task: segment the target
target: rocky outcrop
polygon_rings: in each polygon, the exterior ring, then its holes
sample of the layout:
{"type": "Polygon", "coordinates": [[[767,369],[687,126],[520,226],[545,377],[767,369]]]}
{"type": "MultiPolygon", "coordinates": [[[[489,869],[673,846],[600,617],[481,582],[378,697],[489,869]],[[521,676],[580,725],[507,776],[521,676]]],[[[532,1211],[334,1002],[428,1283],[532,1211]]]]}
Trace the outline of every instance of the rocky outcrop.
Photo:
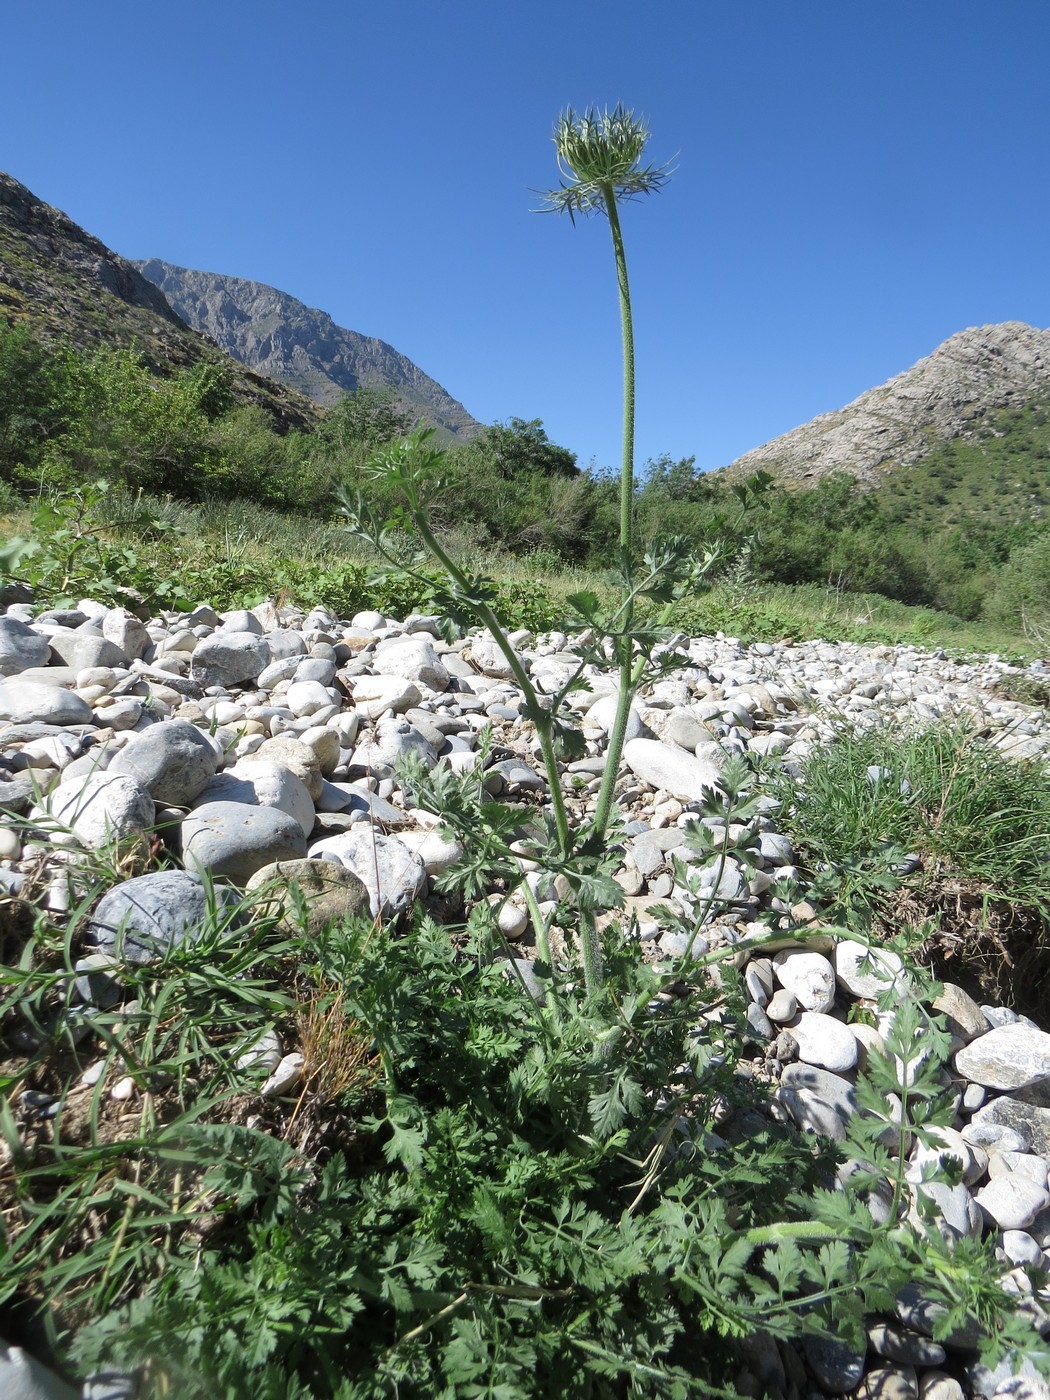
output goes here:
{"type": "Polygon", "coordinates": [[[315,406],[283,384],[273,383],[233,361],[208,336],[188,327],[154,284],[142,276],[136,267],[79,226],[63,212],[47,204],[8,174],[0,172],[0,314],[13,324],[23,324],[42,342],[90,349],[96,346],[136,350],[160,378],[206,360],[230,368],[233,392],[239,400],[266,408],[278,429],[308,427],[318,419],[315,406]]]}
{"type": "Polygon", "coordinates": [[[867,487],[875,487],[893,470],[914,464],[947,440],[972,437],[989,428],[988,418],[998,411],[1020,409],[1034,400],[1050,398],[1050,330],[1041,330],[1017,321],[962,330],[910,368],[838,410],[827,413],[747,453],[722,470],[729,477],[747,476],[764,469],[786,485],[814,485],[819,478],[838,472],[847,472],[867,487]]]}
{"type": "Polygon", "coordinates": [[[404,355],[385,342],[336,325],[330,316],[275,288],[249,280],[181,268],[154,258],[135,265],[158,288],[189,325],[213,338],[229,355],[271,378],[294,387],[324,406],[361,387],[392,390],[400,404],[418,420],[424,418],[452,440],[467,440],[480,426],[460,403],[404,355]]]}

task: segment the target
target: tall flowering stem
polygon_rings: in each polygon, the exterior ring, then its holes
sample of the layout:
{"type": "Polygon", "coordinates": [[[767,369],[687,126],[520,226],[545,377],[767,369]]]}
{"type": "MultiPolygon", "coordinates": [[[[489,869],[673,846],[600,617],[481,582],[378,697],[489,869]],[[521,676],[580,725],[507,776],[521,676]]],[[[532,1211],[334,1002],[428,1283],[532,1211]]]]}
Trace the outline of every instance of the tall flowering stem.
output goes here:
{"type": "MultiPolygon", "coordinates": [[[[623,346],[623,443],[620,490],[620,552],[625,577],[630,579],[633,544],[635,381],[633,323],[627,265],[617,204],[659,191],[668,177],[668,168],[642,164],[649,132],[645,122],[619,105],[612,111],[591,109],[581,115],[568,108],[557,121],[554,137],[561,180],[558,189],[546,193],[545,210],[567,213],[574,224],[577,215],[604,214],[610,226],[618,286],[623,346]]],[[[615,783],[625,740],[631,702],[641,677],[641,667],[632,654],[633,597],[629,586],[620,636],[616,644],[619,679],[618,706],[610,736],[605,770],[597,801],[594,823],[598,834],[606,832],[612,812],[615,783]]],[[[589,984],[602,977],[593,916],[583,920],[582,939],[589,984]]]]}

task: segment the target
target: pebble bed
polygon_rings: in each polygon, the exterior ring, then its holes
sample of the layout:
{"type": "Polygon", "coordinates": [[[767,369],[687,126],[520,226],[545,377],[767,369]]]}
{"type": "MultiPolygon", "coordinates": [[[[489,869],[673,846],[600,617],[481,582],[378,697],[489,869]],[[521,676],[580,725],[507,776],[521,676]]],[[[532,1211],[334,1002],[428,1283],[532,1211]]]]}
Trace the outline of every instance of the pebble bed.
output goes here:
{"type": "MultiPolygon", "coordinates": [[[[40,612],[16,602],[0,617],[0,807],[0,905],[10,912],[31,892],[59,915],[81,896],[85,854],[120,841],[167,852],[172,867],[112,886],[93,911],[77,969],[84,1010],[121,1003],[121,960],[146,961],[193,931],[203,912],[203,873],[233,892],[296,876],[328,917],[358,907],[389,919],[433,895],[432,879],[460,854],[434,817],[409,805],[394,772],[407,752],[461,772],[478,769],[480,734],[492,731],[481,775],[489,795],[530,808],[547,799],[539,748],[506,659],[487,633],[446,644],[435,616],[411,616],[401,623],[367,611],[348,620],[266,604],[218,615],[209,607],[146,619],[85,599],[72,609],[40,612]]],[[[790,772],[843,726],[923,724],[954,715],[973,717],[1004,754],[1041,759],[1050,746],[1047,712],[996,697],[996,686],[1016,668],[994,656],[966,663],[920,649],[817,642],[744,645],[720,635],[669,642],[681,664],[641,690],[632,711],[616,798],[628,821],[617,877],[639,935],[656,959],[679,954],[683,935],[660,925],[655,906],[705,913],[695,950],[726,945],[745,978],[755,1070],[774,1082],[772,1113],[802,1130],[840,1138],[856,1107],[855,1076],[880,1031],[846,1016],[857,1000],[871,1005],[888,978],[906,976],[892,953],[880,954],[880,978],[853,944],[787,938],[777,951],[748,949],[753,936],[819,919],[804,898],[787,909],[774,893],[799,876],[789,840],[776,829],[773,804],[757,824],[754,864],[703,859],[685,848],[683,826],[696,818],[728,755],[779,756],[790,772]]],[[[1029,1277],[1050,1268],[1050,1034],[1006,1008],[977,1005],[961,988],[947,983],[938,1006],[954,1036],[947,1076],[957,1103],[956,1119],[936,1150],[912,1147],[908,1173],[917,1183],[925,1161],[942,1154],[962,1161],[962,1183],[922,1185],[937,1202],[940,1228],[953,1237],[992,1234],[1012,1270],[1007,1279],[1048,1334],[1047,1296],[1029,1277]]],[[[798,1398],[840,1395],[898,1400],[1050,1395],[1028,1364],[991,1373],[977,1364],[967,1336],[935,1344],[927,1302],[902,1296],[896,1317],[871,1320],[866,1353],[810,1339],[802,1349],[754,1337],[736,1387],[744,1394],[798,1398]]],[[[577,696],[588,756],[567,765],[560,778],[571,818],[585,818],[595,805],[616,701],[613,671],[589,666],[590,692],[577,696]]],[[[519,632],[511,640],[540,693],[554,693],[579,664],[570,636],[519,632]]],[[[76,1394],[16,1348],[0,1349],[0,1393],[49,1398],[76,1394]]],[[[302,1057],[270,1036],[249,1057],[271,1071],[263,1095],[296,1093],[302,1057]]],[[[492,892],[501,927],[528,972],[532,950],[524,904],[492,892]]],[[[527,875],[544,913],[564,894],[539,871],[527,875]]],[[[22,1121],[57,1110],[58,1103],[28,1092],[19,1106],[22,1121]]],[[[115,1100],[137,1092],[128,1078],[107,1088],[115,1100]]],[[[87,1382],[83,1397],[124,1394],[87,1382]]]]}

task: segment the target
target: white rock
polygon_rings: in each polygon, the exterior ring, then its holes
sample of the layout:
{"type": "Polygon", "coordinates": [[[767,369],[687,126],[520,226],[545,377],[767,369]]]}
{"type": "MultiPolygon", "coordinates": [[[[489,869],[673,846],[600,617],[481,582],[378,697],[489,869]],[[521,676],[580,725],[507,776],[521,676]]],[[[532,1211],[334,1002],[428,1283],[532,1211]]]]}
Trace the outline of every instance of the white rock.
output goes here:
{"type": "Polygon", "coordinates": [[[49,811],[51,817],[62,829],[55,832],[52,838],[55,845],[83,844],[93,849],[101,849],[113,843],[133,838],[141,841],[155,820],[155,804],[149,792],[137,778],[106,771],[84,779],[63,784],[54,790],[45,809],[36,809],[35,815],[42,817],[49,811]]]}
{"type": "Polygon", "coordinates": [[[277,1097],[292,1092],[300,1083],[303,1077],[304,1057],[300,1052],[291,1052],[282,1058],[273,1072],[262,1085],[259,1091],[260,1095],[265,1098],[277,1097]]]}
{"type": "Polygon", "coordinates": [[[373,720],[388,712],[397,714],[419,704],[423,697],[415,684],[401,677],[379,674],[354,678],[350,683],[355,708],[361,717],[367,720],[373,720]]]}
{"type": "Polygon", "coordinates": [[[995,1028],[975,1039],[956,1053],[953,1063],[960,1074],[978,1084],[998,1090],[1012,1090],[1026,1087],[1042,1079],[1050,1078],[1050,1035],[1020,1021],[995,1028]]]}
{"type": "Polygon", "coordinates": [[[834,968],[828,958],[815,952],[787,950],[775,955],[774,960],[777,976],[782,986],[794,994],[800,1005],[807,1010],[826,1013],[834,1006],[836,985],[834,968]]]}
{"type": "Polygon", "coordinates": [[[663,789],[667,794],[685,802],[700,800],[720,790],[718,785],[719,771],[716,765],[697,758],[674,745],[636,737],[624,745],[624,759],[635,776],[655,789],[663,789]]]}
{"type": "Polygon", "coordinates": [[[853,1068],[857,1060],[857,1041],[847,1025],[823,1013],[803,1010],[797,1022],[788,1028],[797,1043],[800,1061],[841,1074],[853,1068]]]}
{"type": "Polygon", "coordinates": [[[411,636],[386,640],[380,643],[376,651],[375,662],[376,670],[389,675],[399,676],[437,691],[445,691],[450,683],[450,675],[428,636],[416,634],[411,636]]]}
{"type": "MultiPolygon", "coordinates": [[[[600,697],[587,709],[583,722],[585,727],[597,730],[605,734],[612,733],[619,702],[618,694],[614,693],[600,697]]],[[[641,714],[633,702],[628,712],[626,736],[628,741],[640,736],[644,730],[641,714]]]]}
{"type": "Polygon", "coordinates": [[[309,847],[307,855],[335,861],[351,870],[362,880],[369,892],[371,911],[374,917],[392,918],[409,908],[425,889],[427,875],[422,859],[397,838],[380,834],[369,826],[362,830],[351,830],[320,840],[309,847]]]}
{"type": "Polygon", "coordinates": [[[411,850],[415,851],[422,860],[428,876],[438,875],[448,869],[462,859],[464,852],[462,844],[457,839],[447,839],[434,831],[406,831],[399,833],[398,839],[411,850]]]}
{"type": "Polygon", "coordinates": [[[902,990],[907,981],[904,965],[898,954],[888,949],[870,948],[861,943],[843,940],[836,945],[833,955],[833,962],[837,980],[855,998],[877,998],[884,993],[902,990]]]}

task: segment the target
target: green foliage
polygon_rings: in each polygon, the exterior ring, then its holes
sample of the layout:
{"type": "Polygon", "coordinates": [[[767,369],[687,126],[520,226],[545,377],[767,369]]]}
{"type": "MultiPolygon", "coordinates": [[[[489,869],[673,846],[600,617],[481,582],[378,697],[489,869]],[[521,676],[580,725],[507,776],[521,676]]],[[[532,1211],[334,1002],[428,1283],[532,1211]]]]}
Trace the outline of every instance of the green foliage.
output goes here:
{"type": "Polygon", "coordinates": [[[1042,766],[1015,762],[965,726],[944,724],[902,735],[878,729],[859,734],[844,729],[834,744],[817,747],[805,762],[801,779],[783,777],[776,786],[785,804],[784,822],[807,866],[835,896],[843,915],[864,920],[901,881],[896,872],[906,851],[920,855],[924,868],[941,880],[951,875],[1000,904],[1035,911],[1044,924],[1050,917],[1045,884],[1045,833],[1050,823],[1050,781],[1042,766]]]}

